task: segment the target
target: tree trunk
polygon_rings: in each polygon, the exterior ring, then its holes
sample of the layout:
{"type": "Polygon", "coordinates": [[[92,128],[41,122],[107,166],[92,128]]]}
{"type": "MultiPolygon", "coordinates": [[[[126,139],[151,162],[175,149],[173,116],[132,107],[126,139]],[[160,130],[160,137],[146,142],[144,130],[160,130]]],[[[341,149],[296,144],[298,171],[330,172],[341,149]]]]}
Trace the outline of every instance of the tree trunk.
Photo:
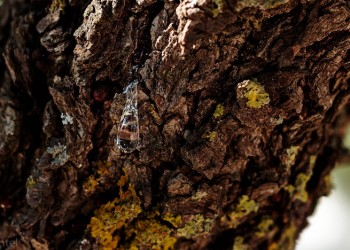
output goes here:
{"type": "Polygon", "coordinates": [[[0,224],[0,241],[4,249],[279,249],[293,249],[298,235],[307,224],[307,217],[312,213],[319,198],[330,191],[329,174],[337,158],[343,153],[342,138],[349,115],[346,107],[350,97],[350,2],[346,0],[202,0],[166,1],[148,0],[52,0],[0,0],[0,41],[1,45],[0,72],[0,224]],[[131,99],[137,102],[137,111],[132,118],[126,116],[131,99]],[[130,83],[137,83],[137,89],[130,92],[130,83]]]}

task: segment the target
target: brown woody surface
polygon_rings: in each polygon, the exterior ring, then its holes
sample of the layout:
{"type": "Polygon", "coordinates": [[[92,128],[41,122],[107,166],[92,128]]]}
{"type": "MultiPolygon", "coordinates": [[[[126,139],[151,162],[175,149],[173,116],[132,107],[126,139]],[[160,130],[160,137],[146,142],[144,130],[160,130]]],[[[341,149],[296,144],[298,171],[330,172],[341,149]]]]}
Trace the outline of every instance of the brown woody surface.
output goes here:
{"type": "MultiPolygon", "coordinates": [[[[136,191],[136,205],[143,209],[112,234],[119,239],[117,249],[136,247],[140,249],[167,249],[153,241],[138,241],[137,224],[149,219],[171,237],[174,249],[293,249],[295,240],[304,227],[320,196],[327,194],[330,188],[329,173],[341,151],[341,138],[347,119],[345,107],[350,97],[350,1],[346,0],[249,0],[187,0],[183,1],[137,0],[52,0],[5,0],[0,2],[0,203],[0,241],[16,240],[16,249],[102,249],[103,243],[101,238],[91,236],[90,220],[94,210],[124,193],[119,180],[127,173],[130,184],[136,191]],[[115,147],[116,131],[125,102],[123,90],[135,76],[140,82],[138,93],[141,145],[135,153],[123,154],[115,147]],[[181,219],[179,225],[169,222],[168,216],[181,219]],[[137,67],[137,74],[132,74],[132,67],[137,67]],[[133,237],[127,234],[133,228],[133,237]]],[[[143,228],[158,237],[151,226],[143,228]]]]}

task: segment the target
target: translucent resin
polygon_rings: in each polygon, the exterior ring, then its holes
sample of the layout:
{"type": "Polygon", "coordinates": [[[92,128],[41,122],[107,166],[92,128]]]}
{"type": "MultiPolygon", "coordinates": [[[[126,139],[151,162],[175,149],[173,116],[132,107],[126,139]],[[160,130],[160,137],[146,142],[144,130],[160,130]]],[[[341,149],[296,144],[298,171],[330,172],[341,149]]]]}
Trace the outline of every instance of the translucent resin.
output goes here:
{"type": "Polygon", "coordinates": [[[126,98],[126,104],[123,111],[118,129],[116,143],[118,147],[122,152],[126,153],[130,153],[137,149],[139,145],[139,125],[137,103],[137,88],[138,82],[134,81],[129,84],[125,90],[126,98]]]}

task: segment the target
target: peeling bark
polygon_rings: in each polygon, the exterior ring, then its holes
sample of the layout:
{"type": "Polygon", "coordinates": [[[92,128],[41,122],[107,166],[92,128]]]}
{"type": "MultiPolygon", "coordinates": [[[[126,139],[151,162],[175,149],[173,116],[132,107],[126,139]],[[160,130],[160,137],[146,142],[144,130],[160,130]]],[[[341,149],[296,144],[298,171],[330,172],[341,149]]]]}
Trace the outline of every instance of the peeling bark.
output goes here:
{"type": "Polygon", "coordinates": [[[338,159],[343,159],[348,153],[342,146],[343,128],[348,124],[350,91],[350,2],[346,0],[281,0],[277,1],[249,0],[225,1],[221,0],[177,1],[138,0],[44,1],[5,0],[0,2],[0,173],[0,241],[16,240],[16,245],[6,249],[289,249],[293,249],[300,232],[307,224],[307,218],[313,211],[319,198],[330,191],[329,174],[338,159]],[[122,153],[114,144],[125,101],[124,88],[133,80],[138,80],[138,108],[141,140],[139,149],[129,154],[122,153]]]}

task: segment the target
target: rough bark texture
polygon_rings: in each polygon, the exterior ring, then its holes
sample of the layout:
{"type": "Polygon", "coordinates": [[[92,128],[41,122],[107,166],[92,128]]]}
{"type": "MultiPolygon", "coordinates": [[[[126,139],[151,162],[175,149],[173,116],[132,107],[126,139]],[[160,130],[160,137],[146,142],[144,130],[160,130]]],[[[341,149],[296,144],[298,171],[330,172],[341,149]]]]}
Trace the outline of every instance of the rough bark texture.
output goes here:
{"type": "Polygon", "coordinates": [[[0,0],[0,6],[0,111],[0,241],[15,240],[17,246],[6,246],[10,249],[293,249],[299,233],[307,225],[307,216],[312,213],[320,196],[327,194],[330,188],[329,173],[342,150],[341,137],[347,120],[346,106],[350,97],[350,1],[346,0],[186,0],[182,1],[136,0],[52,0],[0,0]],[[122,90],[136,77],[140,82],[138,94],[141,144],[138,150],[128,154],[121,153],[115,145],[118,124],[126,100],[122,90]]]}

